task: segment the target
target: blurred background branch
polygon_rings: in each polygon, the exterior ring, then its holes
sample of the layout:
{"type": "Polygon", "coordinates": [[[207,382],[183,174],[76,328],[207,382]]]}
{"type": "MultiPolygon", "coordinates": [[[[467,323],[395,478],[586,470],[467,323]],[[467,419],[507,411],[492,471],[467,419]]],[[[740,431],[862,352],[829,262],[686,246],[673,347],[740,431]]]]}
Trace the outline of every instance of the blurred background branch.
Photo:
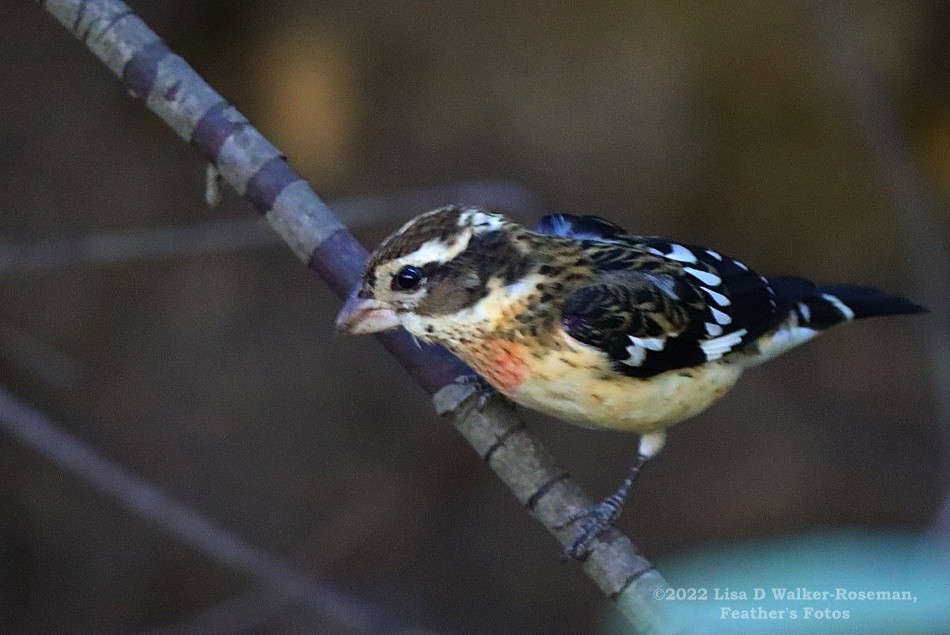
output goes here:
{"type": "MultiPolygon", "coordinates": [[[[191,224],[42,239],[16,244],[0,244],[0,276],[20,276],[33,273],[50,272],[76,266],[100,266],[140,260],[178,258],[203,254],[270,247],[281,243],[281,238],[265,228],[259,219],[242,216],[238,218],[225,218],[191,224]]],[[[430,187],[411,189],[350,198],[330,206],[350,228],[385,219],[401,218],[409,210],[437,207],[447,201],[463,201],[494,208],[510,208],[530,212],[537,209],[537,200],[528,188],[512,181],[470,181],[430,187]]]]}
{"type": "MultiPolygon", "coordinates": [[[[202,223],[70,237],[43,239],[21,244],[0,246],[0,274],[13,276],[52,272],[65,268],[122,264],[138,260],[186,257],[192,255],[269,247],[281,244],[281,239],[256,218],[218,219],[202,223]]],[[[462,200],[487,207],[532,212],[538,204],[528,187],[509,181],[469,181],[353,197],[333,203],[332,209],[352,227],[385,220],[395,221],[412,216],[412,210],[435,207],[449,200],[462,200]]],[[[150,635],[184,633],[227,633],[252,632],[273,623],[303,604],[292,594],[276,595],[257,574],[253,576],[263,585],[251,588],[204,609],[189,619],[148,631],[150,635]]],[[[11,323],[0,324],[0,350],[9,361],[66,395],[81,389],[90,372],[70,356],[11,323]]],[[[350,506],[335,517],[331,529],[323,530],[333,547],[318,550],[329,555],[307,564],[319,570],[346,556],[349,544],[358,544],[380,524],[366,515],[389,512],[389,506],[374,500],[389,491],[378,479],[367,478],[364,490],[354,494],[350,506]]],[[[73,462],[61,465],[81,479],[101,470],[102,458],[87,450],[70,452],[73,462]],[[94,465],[84,465],[90,456],[94,465]]],[[[126,474],[124,480],[132,490],[145,485],[139,479],[126,474]]],[[[60,430],[61,442],[82,448],[82,444],[60,430]]],[[[134,499],[144,499],[155,487],[138,493],[134,499]]],[[[122,474],[122,468],[113,465],[112,472],[122,474]]],[[[43,453],[48,449],[41,446],[33,448],[43,453]]],[[[126,506],[133,513],[139,512],[135,506],[126,506]]],[[[328,616],[317,612],[316,619],[328,616]]]]}
{"type": "Polygon", "coordinates": [[[123,507],[212,559],[257,581],[264,586],[307,608],[314,614],[347,630],[364,633],[424,633],[420,630],[403,628],[395,625],[375,609],[349,597],[286,561],[254,547],[167,495],[163,491],[106,459],[89,446],[58,427],[40,413],[24,404],[0,388],[0,425],[5,431],[123,507]]]}

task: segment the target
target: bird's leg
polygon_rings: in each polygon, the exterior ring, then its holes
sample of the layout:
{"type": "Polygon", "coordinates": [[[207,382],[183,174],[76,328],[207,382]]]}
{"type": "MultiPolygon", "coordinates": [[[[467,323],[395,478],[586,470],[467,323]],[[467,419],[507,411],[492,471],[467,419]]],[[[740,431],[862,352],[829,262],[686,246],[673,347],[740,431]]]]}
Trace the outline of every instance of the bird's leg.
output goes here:
{"type": "Polygon", "coordinates": [[[663,446],[665,435],[660,432],[643,435],[640,440],[637,459],[629,469],[627,475],[615,492],[599,503],[577,513],[558,525],[557,530],[582,520],[578,536],[566,551],[567,556],[578,560],[588,552],[595,538],[608,529],[620,515],[631,487],[646,461],[657,453],[663,446]]]}

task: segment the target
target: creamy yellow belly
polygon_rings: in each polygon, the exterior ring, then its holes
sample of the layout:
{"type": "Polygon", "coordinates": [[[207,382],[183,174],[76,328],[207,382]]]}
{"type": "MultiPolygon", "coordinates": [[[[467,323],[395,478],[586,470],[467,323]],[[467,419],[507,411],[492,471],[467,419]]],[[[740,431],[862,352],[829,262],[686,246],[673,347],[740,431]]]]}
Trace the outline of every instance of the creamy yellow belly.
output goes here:
{"type": "Polygon", "coordinates": [[[670,371],[647,379],[613,376],[607,380],[602,377],[605,363],[601,353],[573,341],[566,350],[552,351],[544,359],[531,361],[520,385],[511,389],[499,388],[516,403],[582,426],[627,431],[641,434],[659,430],[702,411],[729,391],[742,372],[742,364],[720,361],[693,368],[670,371]]]}

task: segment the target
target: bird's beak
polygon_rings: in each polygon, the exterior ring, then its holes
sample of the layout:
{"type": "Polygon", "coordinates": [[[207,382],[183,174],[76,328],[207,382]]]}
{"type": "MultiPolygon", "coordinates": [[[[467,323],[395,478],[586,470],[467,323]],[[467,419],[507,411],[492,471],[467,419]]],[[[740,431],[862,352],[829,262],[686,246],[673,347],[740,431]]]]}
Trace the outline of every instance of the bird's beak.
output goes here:
{"type": "Polygon", "coordinates": [[[376,333],[392,329],[401,324],[392,306],[376,299],[359,297],[358,292],[352,293],[337,317],[335,325],[338,333],[345,335],[354,335],[376,333]]]}

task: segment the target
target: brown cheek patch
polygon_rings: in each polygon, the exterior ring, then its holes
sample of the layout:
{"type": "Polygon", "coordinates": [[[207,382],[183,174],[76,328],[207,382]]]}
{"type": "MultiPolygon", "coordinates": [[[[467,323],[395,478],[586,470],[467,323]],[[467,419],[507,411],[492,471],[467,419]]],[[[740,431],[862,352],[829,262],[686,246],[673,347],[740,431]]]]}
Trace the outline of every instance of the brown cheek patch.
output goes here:
{"type": "Polygon", "coordinates": [[[424,315],[442,315],[454,313],[471,306],[485,295],[485,287],[469,288],[462,286],[456,281],[447,281],[443,282],[434,282],[426,295],[416,308],[417,313],[424,315]]]}

